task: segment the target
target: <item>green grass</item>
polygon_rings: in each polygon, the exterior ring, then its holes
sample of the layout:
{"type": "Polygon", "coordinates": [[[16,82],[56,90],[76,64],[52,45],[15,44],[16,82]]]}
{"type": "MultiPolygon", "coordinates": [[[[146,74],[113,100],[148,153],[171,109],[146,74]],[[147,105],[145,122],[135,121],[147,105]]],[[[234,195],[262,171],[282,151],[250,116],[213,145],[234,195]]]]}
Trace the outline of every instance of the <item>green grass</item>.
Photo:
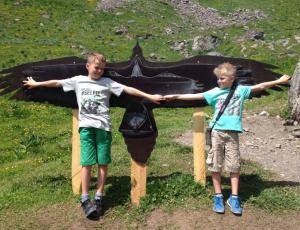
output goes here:
{"type": "Polygon", "coordinates": [[[246,100],[245,108],[250,112],[259,113],[263,111],[264,110],[268,112],[271,116],[275,116],[278,115],[283,118],[288,119],[291,117],[291,112],[288,105],[288,97],[287,88],[283,87],[282,86],[281,91],[278,91],[268,90],[269,95],[260,97],[261,98],[253,98],[247,101],[246,100]]]}
{"type": "MultiPolygon", "coordinates": [[[[268,15],[268,19],[248,24],[249,29],[262,30],[266,35],[265,42],[258,43],[258,49],[250,48],[256,41],[246,41],[242,43],[247,49],[241,53],[241,43],[236,41],[246,33],[242,26],[238,26],[201,32],[193,24],[184,24],[171,6],[159,1],[150,1],[142,0],[130,4],[128,9],[121,8],[111,13],[95,12],[96,1],[25,1],[12,1],[6,0],[0,2],[0,56],[0,69],[12,67],[23,63],[74,55],[80,57],[87,51],[99,51],[105,53],[110,62],[128,60],[132,49],[138,38],[147,59],[151,53],[156,53],[162,60],[169,61],[182,59],[183,55],[169,48],[171,44],[184,39],[188,40],[198,35],[215,33],[221,38],[228,34],[227,39],[215,50],[227,56],[243,57],[260,61],[278,66],[277,72],[292,74],[300,51],[300,47],[293,35],[300,35],[298,23],[300,6],[296,0],[283,1],[271,0],[267,2],[246,0],[240,1],[198,1],[203,5],[216,8],[225,12],[231,12],[235,9],[242,8],[260,9],[268,15]],[[289,48],[275,43],[273,51],[268,48],[268,43],[281,38],[290,38],[289,48]],[[128,30],[127,35],[115,35],[114,27],[125,26],[128,30]],[[168,37],[164,30],[168,26],[178,32],[168,37]],[[289,53],[298,55],[290,57],[289,53]],[[123,13],[116,16],[116,12],[123,13]]],[[[11,214],[30,213],[36,208],[48,207],[58,204],[68,203],[72,206],[77,205],[79,197],[73,194],[71,188],[71,132],[72,114],[70,109],[55,107],[51,105],[10,100],[8,96],[1,96],[0,101],[0,215],[4,217],[11,214]]],[[[124,110],[119,108],[112,108],[113,126],[113,162],[110,166],[109,176],[105,190],[110,204],[109,215],[112,219],[117,217],[130,222],[142,221],[151,210],[161,207],[172,209],[185,206],[191,209],[209,207],[212,191],[209,173],[206,188],[193,182],[193,169],[192,148],[175,143],[174,138],[192,127],[192,117],[193,109],[159,109],[153,110],[159,131],[156,146],[148,163],[148,173],[147,196],[143,199],[139,209],[130,205],[130,158],[121,135],[117,132],[124,110]]],[[[299,186],[273,182],[274,176],[259,165],[246,161],[242,165],[241,195],[244,205],[270,210],[299,210],[300,205],[299,186]]],[[[266,110],[273,115],[290,116],[287,104],[287,89],[279,92],[270,90],[270,96],[249,100],[246,104],[246,110],[254,112],[266,110]]],[[[225,192],[229,193],[229,183],[228,176],[224,176],[225,192]]],[[[96,180],[94,171],[91,189],[95,190],[96,180]]],[[[206,113],[211,114],[211,109],[205,108],[206,113]]],[[[19,218],[16,226],[22,225],[19,218]]]]}

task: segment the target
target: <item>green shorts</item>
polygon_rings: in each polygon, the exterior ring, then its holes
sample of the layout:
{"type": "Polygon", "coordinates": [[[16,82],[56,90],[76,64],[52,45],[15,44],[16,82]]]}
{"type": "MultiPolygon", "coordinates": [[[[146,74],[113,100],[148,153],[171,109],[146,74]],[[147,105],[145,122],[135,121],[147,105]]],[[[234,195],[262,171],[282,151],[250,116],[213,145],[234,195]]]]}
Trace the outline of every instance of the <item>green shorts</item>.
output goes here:
{"type": "Polygon", "coordinates": [[[100,129],[94,128],[85,128],[81,127],[80,129],[79,127],[80,139],[80,165],[83,166],[96,165],[94,164],[105,165],[111,163],[111,147],[112,137],[111,132],[100,129]]]}

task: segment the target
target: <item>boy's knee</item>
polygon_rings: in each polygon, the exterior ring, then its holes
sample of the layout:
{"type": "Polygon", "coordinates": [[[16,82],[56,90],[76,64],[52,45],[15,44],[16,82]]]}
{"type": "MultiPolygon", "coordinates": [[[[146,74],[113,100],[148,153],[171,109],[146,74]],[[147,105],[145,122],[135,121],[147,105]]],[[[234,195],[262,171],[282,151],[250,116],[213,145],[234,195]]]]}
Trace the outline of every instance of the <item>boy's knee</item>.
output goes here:
{"type": "Polygon", "coordinates": [[[230,166],[226,166],[225,165],[224,170],[229,173],[233,173],[237,174],[240,173],[240,167],[239,166],[237,167],[230,166]]]}

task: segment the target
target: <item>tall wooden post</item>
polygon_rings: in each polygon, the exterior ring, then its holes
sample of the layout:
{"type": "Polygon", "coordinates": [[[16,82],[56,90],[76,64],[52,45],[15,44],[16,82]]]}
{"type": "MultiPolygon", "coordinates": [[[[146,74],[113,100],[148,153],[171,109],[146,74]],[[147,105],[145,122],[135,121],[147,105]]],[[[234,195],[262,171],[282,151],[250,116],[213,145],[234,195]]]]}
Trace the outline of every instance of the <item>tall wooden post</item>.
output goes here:
{"type": "Polygon", "coordinates": [[[196,108],[194,113],[193,116],[193,147],[194,167],[194,177],[195,181],[200,183],[203,185],[207,184],[206,183],[206,178],[205,157],[205,140],[204,123],[205,115],[201,108],[196,108]]]}
{"type": "Polygon", "coordinates": [[[78,194],[80,194],[81,190],[81,177],[80,154],[80,139],[78,129],[78,110],[73,110],[73,116],[72,139],[72,187],[73,193],[78,194]]]}
{"type": "Polygon", "coordinates": [[[146,192],[147,171],[147,167],[146,164],[142,164],[135,162],[132,158],[131,163],[131,200],[132,204],[139,206],[141,197],[145,196],[146,192]]]}

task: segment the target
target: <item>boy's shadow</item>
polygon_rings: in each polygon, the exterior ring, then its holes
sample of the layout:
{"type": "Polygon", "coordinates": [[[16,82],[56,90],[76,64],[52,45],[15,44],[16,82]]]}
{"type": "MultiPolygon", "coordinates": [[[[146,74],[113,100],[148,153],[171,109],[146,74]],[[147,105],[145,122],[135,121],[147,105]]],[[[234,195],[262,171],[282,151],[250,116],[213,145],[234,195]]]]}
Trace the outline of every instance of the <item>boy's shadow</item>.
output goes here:
{"type": "MultiPolygon", "coordinates": [[[[240,179],[240,189],[239,196],[241,197],[241,201],[244,202],[248,200],[252,197],[258,197],[265,189],[277,187],[291,187],[300,186],[300,182],[284,181],[267,181],[263,179],[259,174],[241,174],[240,179]]],[[[131,180],[130,176],[111,176],[107,178],[106,185],[106,201],[105,210],[118,206],[124,206],[130,202],[131,180]]],[[[159,176],[147,176],[147,190],[148,188],[148,184],[152,181],[158,180],[160,181],[167,180],[171,177],[177,176],[179,177],[183,174],[179,172],[175,172],[169,175],[159,176]]],[[[231,193],[230,184],[230,177],[222,177],[222,184],[223,184],[230,188],[224,188],[223,191],[224,196],[228,198],[231,193]]],[[[92,178],[91,188],[96,190],[97,178],[92,178]]],[[[211,177],[207,176],[206,180],[207,182],[207,186],[212,186],[211,181],[211,177]]]]}
{"type": "MultiPolygon", "coordinates": [[[[118,206],[122,206],[129,202],[130,200],[131,182],[131,178],[128,176],[109,176],[106,181],[106,187],[105,194],[106,192],[105,199],[105,205],[104,209],[106,210],[113,207],[118,206]]],[[[97,178],[92,177],[91,189],[96,189],[97,182],[97,178]]]]}
{"type": "MultiPolygon", "coordinates": [[[[300,186],[300,182],[288,181],[268,181],[264,179],[258,174],[241,174],[240,177],[239,195],[240,197],[242,202],[244,202],[248,200],[252,197],[257,197],[266,189],[270,188],[289,187],[293,187],[300,186]]],[[[231,189],[226,187],[223,191],[224,196],[228,198],[231,193],[231,189]]],[[[227,185],[230,186],[230,177],[222,177],[222,183],[227,185]]]]}
{"type": "MultiPolygon", "coordinates": [[[[122,206],[127,204],[130,202],[131,198],[131,178],[128,176],[109,176],[106,181],[106,189],[105,202],[106,200],[105,210],[118,206],[122,206]]],[[[180,177],[184,174],[180,172],[175,172],[168,175],[160,176],[147,176],[147,192],[150,193],[153,189],[149,184],[154,181],[160,181],[160,182],[169,180],[171,178],[178,177],[176,176],[180,177]]],[[[91,189],[96,189],[97,182],[97,178],[95,177],[94,176],[91,180],[91,189]]],[[[192,177],[193,179],[193,175],[189,175],[192,177]]]]}
{"type": "MultiPolygon", "coordinates": [[[[131,193],[131,178],[128,176],[109,176],[106,181],[106,191],[105,199],[106,201],[105,210],[112,208],[116,206],[121,206],[125,205],[130,202],[131,196],[130,191],[131,193]]],[[[149,184],[153,181],[162,181],[167,180],[171,177],[178,176],[180,177],[183,174],[179,172],[175,172],[168,175],[160,176],[148,176],[147,179],[147,192],[149,192],[149,184]]],[[[97,182],[97,178],[93,177],[91,180],[91,189],[96,189],[97,182]]]]}

